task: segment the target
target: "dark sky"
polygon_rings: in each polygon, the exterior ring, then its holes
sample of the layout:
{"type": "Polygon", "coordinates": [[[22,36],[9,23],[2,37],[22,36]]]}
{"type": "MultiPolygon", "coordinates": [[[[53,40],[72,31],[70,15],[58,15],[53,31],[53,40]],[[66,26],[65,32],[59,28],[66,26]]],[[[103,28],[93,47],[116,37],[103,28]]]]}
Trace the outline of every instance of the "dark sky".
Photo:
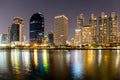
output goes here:
{"type": "Polygon", "coordinates": [[[33,14],[37,12],[41,12],[44,15],[45,19],[45,31],[47,32],[53,30],[54,22],[54,16],[61,15],[63,14],[69,18],[69,39],[73,37],[74,33],[74,29],[76,28],[76,16],[77,16],[81,13],[83,13],[85,17],[86,21],[86,25],[91,13],[95,13],[96,16],[99,16],[102,11],[106,12],[109,16],[112,11],[118,12],[117,13],[119,16],[120,14],[120,0],[0,0],[0,33],[7,33],[8,31],[8,26],[11,25],[12,21],[15,16],[18,16],[24,19],[25,21],[24,32],[28,39],[29,33],[29,22],[30,18],[33,14]]]}

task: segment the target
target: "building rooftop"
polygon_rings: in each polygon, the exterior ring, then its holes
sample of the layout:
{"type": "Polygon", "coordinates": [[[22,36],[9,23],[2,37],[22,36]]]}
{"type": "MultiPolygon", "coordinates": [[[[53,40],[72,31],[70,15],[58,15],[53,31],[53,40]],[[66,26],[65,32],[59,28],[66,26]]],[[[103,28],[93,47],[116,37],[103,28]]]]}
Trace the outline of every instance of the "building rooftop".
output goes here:
{"type": "Polygon", "coordinates": [[[64,15],[58,15],[60,16],[55,16],[55,19],[58,18],[64,17],[65,18],[68,20],[68,18],[64,15]]]}

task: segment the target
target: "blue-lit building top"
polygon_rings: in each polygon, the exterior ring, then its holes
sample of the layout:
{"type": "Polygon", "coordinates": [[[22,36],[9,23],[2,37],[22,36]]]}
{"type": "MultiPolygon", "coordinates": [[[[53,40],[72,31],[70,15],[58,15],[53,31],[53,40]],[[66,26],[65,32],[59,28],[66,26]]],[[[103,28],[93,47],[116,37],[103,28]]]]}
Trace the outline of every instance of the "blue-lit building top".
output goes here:
{"type": "Polygon", "coordinates": [[[36,13],[34,14],[33,14],[30,20],[30,43],[32,44],[37,43],[41,44],[43,42],[44,38],[43,39],[44,35],[44,16],[40,13],[36,13]]]}

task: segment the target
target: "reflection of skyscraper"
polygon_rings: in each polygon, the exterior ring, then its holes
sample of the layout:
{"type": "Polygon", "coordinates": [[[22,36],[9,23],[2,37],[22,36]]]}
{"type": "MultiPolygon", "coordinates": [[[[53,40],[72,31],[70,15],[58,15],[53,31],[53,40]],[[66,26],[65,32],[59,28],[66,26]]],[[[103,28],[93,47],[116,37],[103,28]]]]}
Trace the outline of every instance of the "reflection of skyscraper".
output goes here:
{"type": "Polygon", "coordinates": [[[13,25],[12,23],[11,27],[8,28],[8,33],[9,35],[8,39],[9,37],[9,42],[11,42],[11,44],[14,44],[12,43],[21,45],[23,40],[23,29],[24,23],[22,18],[16,17],[13,19],[13,25]]]}
{"type": "Polygon", "coordinates": [[[39,44],[43,42],[44,32],[44,16],[40,13],[37,13],[33,14],[30,20],[30,42],[31,44],[35,43],[39,43],[39,44]]]}
{"type": "MultiPolygon", "coordinates": [[[[5,73],[8,71],[7,61],[8,57],[7,59],[8,55],[7,52],[2,50],[0,52],[0,72],[5,73]]],[[[0,77],[0,79],[1,79],[1,78],[0,77]]]]}
{"type": "Polygon", "coordinates": [[[107,31],[108,23],[108,16],[104,14],[106,13],[102,12],[100,17],[99,18],[99,43],[101,44],[109,42],[108,41],[108,29],[107,31]]]}
{"type": "Polygon", "coordinates": [[[68,18],[66,16],[62,15],[58,16],[55,16],[55,45],[65,45],[68,38],[68,18]]]}
{"type": "Polygon", "coordinates": [[[34,63],[36,69],[38,66],[38,50],[36,49],[34,49],[34,54],[33,52],[34,56],[34,63]]]}
{"type": "Polygon", "coordinates": [[[115,12],[112,12],[110,17],[109,18],[109,42],[111,43],[115,42],[113,43],[117,42],[117,38],[118,28],[118,17],[115,12]]]}
{"type": "Polygon", "coordinates": [[[22,59],[21,54],[19,49],[12,49],[11,52],[11,63],[12,67],[16,70],[14,70],[17,74],[21,72],[20,68],[22,67],[20,67],[21,63],[21,59],[22,61],[21,57],[22,59]]]}

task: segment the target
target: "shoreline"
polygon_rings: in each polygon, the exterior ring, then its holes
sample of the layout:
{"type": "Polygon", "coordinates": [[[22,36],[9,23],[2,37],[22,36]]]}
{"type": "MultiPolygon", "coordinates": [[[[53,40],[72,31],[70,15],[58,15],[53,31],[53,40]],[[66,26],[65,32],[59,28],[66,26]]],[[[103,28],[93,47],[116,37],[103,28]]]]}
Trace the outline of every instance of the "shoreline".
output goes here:
{"type": "Polygon", "coordinates": [[[56,47],[52,48],[48,48],[34,47],[0,47],[0,49],[36,49],[45,50],[43,49],[50,50],[120,50],[120,48],[118,47],[114,47],[100,48],[54,48],[56,47]]]}

